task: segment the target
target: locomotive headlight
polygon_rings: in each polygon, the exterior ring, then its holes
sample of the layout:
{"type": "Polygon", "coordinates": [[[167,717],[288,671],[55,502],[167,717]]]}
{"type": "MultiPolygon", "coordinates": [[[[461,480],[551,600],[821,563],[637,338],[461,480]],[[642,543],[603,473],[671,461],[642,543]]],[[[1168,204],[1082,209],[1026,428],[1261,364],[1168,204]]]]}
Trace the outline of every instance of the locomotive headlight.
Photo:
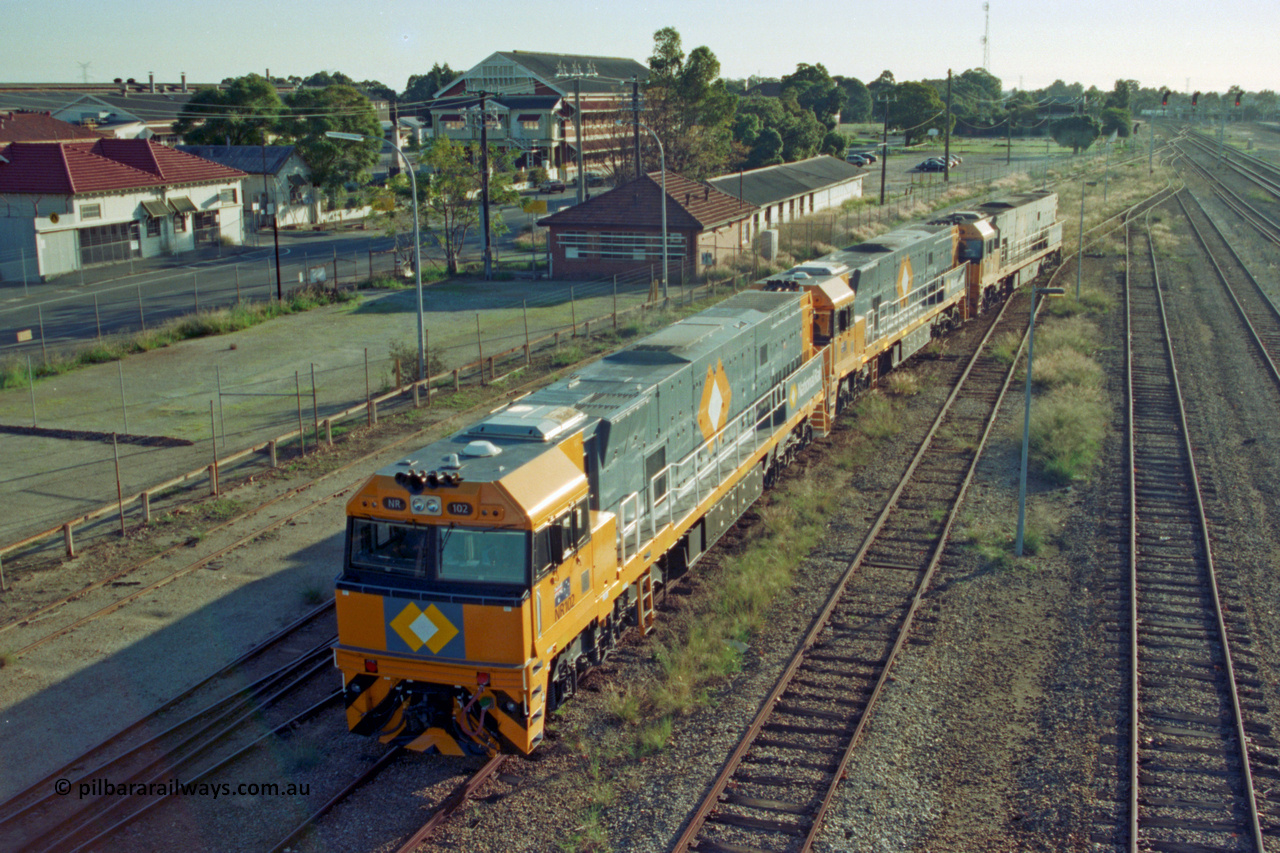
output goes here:
{"type": "Polygon", "coordinates": [[[441,515],[441,499],[437,496],[426,495],[428,496],[418,496],[411,499],[410,504],[410,509],[414,514],[425,515],[441,515]]]}

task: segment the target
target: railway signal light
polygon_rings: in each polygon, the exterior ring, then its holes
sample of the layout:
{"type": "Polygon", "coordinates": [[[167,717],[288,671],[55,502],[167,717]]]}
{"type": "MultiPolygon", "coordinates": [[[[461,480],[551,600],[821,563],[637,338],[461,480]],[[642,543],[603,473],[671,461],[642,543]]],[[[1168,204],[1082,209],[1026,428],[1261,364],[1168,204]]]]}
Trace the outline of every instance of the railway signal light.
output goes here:
{"type": "Polygon", "coordinates": [[[1195,107],[1197,106],[1199,95],[1200,97],[1200,92],[1196,90],[1192,96],[1191,106],[1195,107]]]}
{"type": "Polygon", "coordinates": [[[1241,106],[1242,92],[1237,91],[1235,95],[1234,104],[1237,108],[1241,106]]]}
{"type": "Polygon", "coordinates": [[[1170,93],[1167,89],[1162,93],[1161,106],[1167,106],[1170,93]]]}

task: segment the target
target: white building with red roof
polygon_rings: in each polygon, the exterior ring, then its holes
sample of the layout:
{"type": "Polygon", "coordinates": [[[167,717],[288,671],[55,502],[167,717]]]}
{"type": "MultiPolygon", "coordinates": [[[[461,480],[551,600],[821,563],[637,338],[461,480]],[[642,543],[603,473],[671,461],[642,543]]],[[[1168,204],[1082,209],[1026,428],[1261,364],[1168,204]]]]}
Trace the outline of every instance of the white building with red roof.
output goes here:
{"type": "Polygon", "coordinates": [[[88,139],[60,142],[0,142],[0,280],[46,279],[95,265],[190,251],[200,246],[244,242],[241,196],[245,173],[144,139],[88,139]]]}

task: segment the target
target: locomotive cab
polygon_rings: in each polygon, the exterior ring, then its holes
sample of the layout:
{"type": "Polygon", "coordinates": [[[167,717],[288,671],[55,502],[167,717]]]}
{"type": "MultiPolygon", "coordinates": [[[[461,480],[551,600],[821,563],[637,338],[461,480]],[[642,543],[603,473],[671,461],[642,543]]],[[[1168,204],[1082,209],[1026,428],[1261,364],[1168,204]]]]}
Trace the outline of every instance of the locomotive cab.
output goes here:
{"type": "MultiPolygon", "coordinates": [[[[344,568],[336,592],[339,638],[334,663],[342,670],[349,729],[422,751],[531,751],[542,738],[545,714],[557,704],[552,673],[569,644],[595,620],[597,595],[616,575],[613,516],[589,510],[582,433],[585,415],[566,407],[516,405],[494,415],[462,434],[436,443],[378,472],[349,502],[344,568]]],[[[570,664],[591,650],[572,649],[570,664]]]]}

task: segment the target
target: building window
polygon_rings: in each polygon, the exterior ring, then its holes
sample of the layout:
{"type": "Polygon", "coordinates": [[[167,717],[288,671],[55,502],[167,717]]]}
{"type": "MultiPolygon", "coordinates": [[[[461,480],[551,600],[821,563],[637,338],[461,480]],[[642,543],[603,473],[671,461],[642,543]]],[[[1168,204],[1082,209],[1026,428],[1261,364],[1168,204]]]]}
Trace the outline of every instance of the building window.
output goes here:
{"type": "Polygon", "coordinates": [[[161,236],[161,219],[158,217],[148,217],[146,220],[146,233],[148,237],[157,237],[161,236]]]}
{"type": "Polygon", "coordinates": [[[82,204],[80,207],[80,216],[81,220],[92,220],[101,218],[101,204],[82,204]]]}
{"type": "Polygon", "coordinates": [[[140,257],[140,227],[137,221],[124,222],[78,229],[81,263],[86,265],[126,260],[133,257],[140,257]]]}
{"type": "Polygon", "coordinates": [[[173,229],[175,233],[186,233],[186,218],[184,214],[174,214],[173,221],[173,229]]]}
{"type": "Polygon", "coordinates": [[[220,204],[233,204],[237,203],[237,190],[234,188],[220,190],[219,197],[220,204]]]}
{"type": "MultiPolygon", "coordinates": [[[[663,255],[661,235],[657,233],[627,232],[606,232],[590,233],[582,231],[567,231],[559,234],[558,239],[567,259],[596,258],[607,260],[660,261],[663,255]]],[[[685,235],[671,232],[668,236],[668,248],[666,254],[669,260],[684,258],[686,249],[685,235]]]]}

